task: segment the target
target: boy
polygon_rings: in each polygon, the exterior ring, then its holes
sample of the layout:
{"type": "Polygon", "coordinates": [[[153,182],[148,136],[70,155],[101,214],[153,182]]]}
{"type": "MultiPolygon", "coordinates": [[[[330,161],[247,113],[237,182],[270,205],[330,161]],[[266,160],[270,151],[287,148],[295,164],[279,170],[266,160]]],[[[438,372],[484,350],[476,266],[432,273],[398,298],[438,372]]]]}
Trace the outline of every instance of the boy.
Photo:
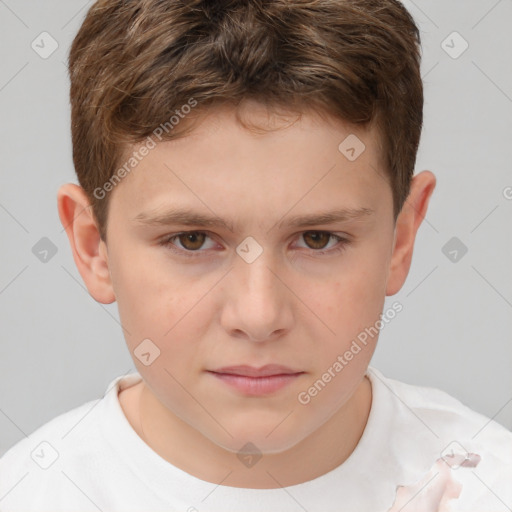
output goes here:
{"type": "Polygon", "coordinates": [[[80,185],[61,186],[57,204],[78,268],[91,295],[102,304],[117,301],[124,334],[138,372],[114,379],[102,400],[79,407],[52,420],[7,452],[0,462],[0,511],[224,511],[371,511],[506,510],[512,507],[512,433],[440,391],[408,385],[387,378],[369,365],[382,325],[402,311],[399,302],[383,312],[384,298],[398,293],[409,271],[415,238],[435,186],[435,176],[428,170],[412,176],[421,131],[423,96],[419,67],[419,33],[410,15],[397,0],[298,0],[257,1],[99,0],[91,7],[70,51],[73,158],[80,185]]]}

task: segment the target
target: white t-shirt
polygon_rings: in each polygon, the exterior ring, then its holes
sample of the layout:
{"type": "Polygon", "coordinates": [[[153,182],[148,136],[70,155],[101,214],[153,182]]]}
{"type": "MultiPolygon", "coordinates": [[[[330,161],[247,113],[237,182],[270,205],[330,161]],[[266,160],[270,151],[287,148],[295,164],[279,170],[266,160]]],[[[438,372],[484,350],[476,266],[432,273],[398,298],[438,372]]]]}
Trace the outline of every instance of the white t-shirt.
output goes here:
{"type": "Polygon", "coordinates": [[[183,512],[323,512],[336,511],[379,512],[398,511],[431,512],[438,511],[505,512],[512,509],[512,432],[470,409],[451,396],[437,389],[414,386],[384,377],[381,372],[370,366],[367,373],[372,385],[372,404],[366,428],[355,450],[343,464],[316,479],[298,485],[274,489],[250,489],[229,487],[203,481],[170,464],[150,448],[135,432],[126,418],[118,400],[118,391],[139,382],[139,373],[114,378],[102,399],[89,402],[55,418],[15,445],[0,460],[0,511],[5,512],[71,512],[130,512],[178,511],[183,512]],[[454,486],[459,497],[445,502],[454,486]],[[467,455],[456,458],[459,452],[467,455]]]}

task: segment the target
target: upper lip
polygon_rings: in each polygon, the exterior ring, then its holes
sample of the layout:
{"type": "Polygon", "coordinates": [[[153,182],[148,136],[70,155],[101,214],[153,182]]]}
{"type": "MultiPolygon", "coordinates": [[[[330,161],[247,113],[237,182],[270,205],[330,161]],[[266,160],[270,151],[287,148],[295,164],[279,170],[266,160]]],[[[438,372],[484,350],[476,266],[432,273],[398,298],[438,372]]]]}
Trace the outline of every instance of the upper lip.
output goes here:
{"type": "Polygon", "coordinates": [[[247,365],[243,365],[224,367],[210,371],[217,373],[236,375],[252,377],[262,377],[278,375],[304,373],[301,371],[292,369],[285,366],[273,364],[269,364],[259,368],[252,367],[247,365]]]}

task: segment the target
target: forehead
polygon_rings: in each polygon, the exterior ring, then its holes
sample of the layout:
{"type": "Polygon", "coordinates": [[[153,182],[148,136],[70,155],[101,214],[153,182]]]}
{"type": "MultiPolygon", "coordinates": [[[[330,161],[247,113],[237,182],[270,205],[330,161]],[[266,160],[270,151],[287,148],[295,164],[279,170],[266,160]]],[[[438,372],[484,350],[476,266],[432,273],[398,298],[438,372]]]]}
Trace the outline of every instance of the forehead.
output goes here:
{"type": "MultiPolygon", "coordinates": [[[[276,214],[294,208],[293,213],[299,215],[303,209],[318,209],[318,205],[335,206],[355,209],[369,208],[379,200],[379,195],[391,195],[382,160],[379,136],[375,127],[355,127],[338,120],[317,114],[313,111],[303,112],[299,119],[295,113],[275,113],[255,104],[237,112],[232,108],[216,108],[206,113],[195,125],[193,131],[184,137],[157,143],[140,161],[133,170],[113,192],[122,206],[140,216],[150,210],[154,213],[169,206],[181,208],[194,207],[205,213],[220,211],[233,215],[276,214]]],[[[136,153],[143,146],[144,142],[130,149],[136,153]]]]}

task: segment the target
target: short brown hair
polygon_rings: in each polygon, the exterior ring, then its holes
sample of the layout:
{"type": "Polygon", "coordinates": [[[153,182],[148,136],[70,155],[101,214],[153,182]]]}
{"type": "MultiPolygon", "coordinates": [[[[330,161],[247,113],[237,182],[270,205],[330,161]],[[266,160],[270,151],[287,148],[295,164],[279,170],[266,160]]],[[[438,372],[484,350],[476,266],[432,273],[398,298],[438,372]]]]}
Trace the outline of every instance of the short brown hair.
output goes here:
{"type": "MultiPolygon", "coordinates": [[[[105,241],[109,196],[98,198],[94,191],[112,179],[128,147],[147,138],[160,126],[169,126],[169,120],[180,108],[193,102],[199,112],[220,104],[237,104],[246,99],[255,100],[271,107],[282,107],[299,112],[312,108],[351,124],[366,127],[375,121],[380,134],[384,170],[392,189],[395,221],[408,195],[422,128],[423,112],[423,86],[420,73],[420,34],[413,19],[399,0],[98,0],[89,10],[71,46],[69,60],[73,160],[79,182],[90,199],[101,236],[105,241]]],[[[181,122],[164,131],[160,140],[169,140],[190,132],[191,124],[181,122]]]]}

